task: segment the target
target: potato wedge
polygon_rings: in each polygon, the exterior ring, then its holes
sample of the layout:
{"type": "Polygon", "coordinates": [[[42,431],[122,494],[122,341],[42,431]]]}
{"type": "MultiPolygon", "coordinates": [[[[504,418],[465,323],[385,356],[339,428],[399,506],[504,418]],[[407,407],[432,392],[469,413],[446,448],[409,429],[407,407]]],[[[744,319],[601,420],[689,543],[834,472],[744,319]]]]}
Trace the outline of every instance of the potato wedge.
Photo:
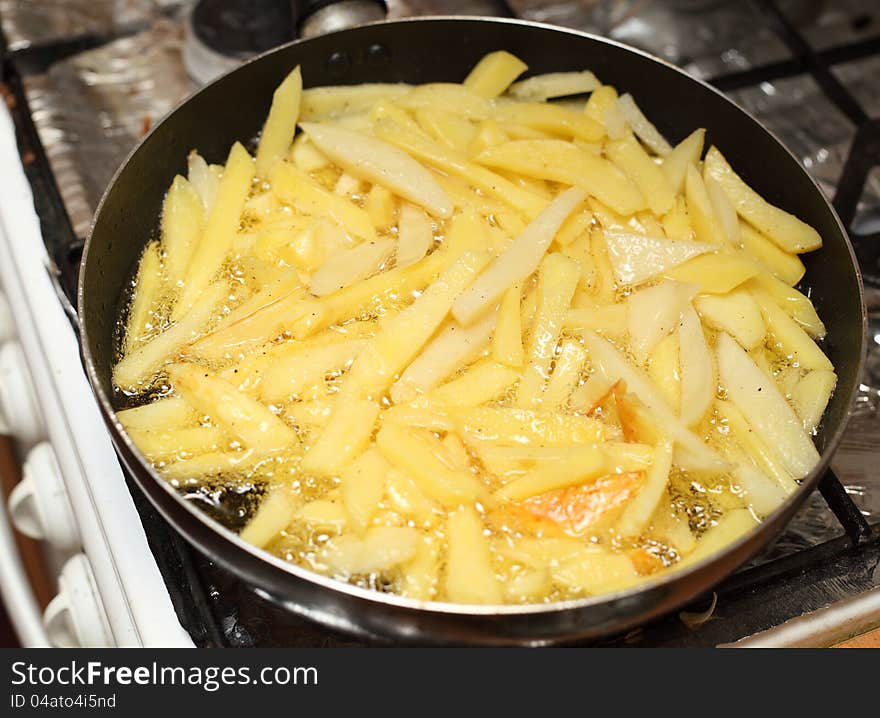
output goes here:
{"type": "Polygon", "coordinates": [[[694,304],[703,321],[711,328],[728,333],[738,341],[747,351],[763,344],[766,334],[766,326],[758,304],[747,290],[739,288],[726,294],[720,295],[702,295],[696,298],[694,304]]]}
{"type": "Polygon", "coordinates": [[[511,368],[487,359],[474,364],[459,376],[434,390],[431,394],[431,400],[449,406],[476,406],[493,400],[507,392],[518,380],[519,374],[511,368]]]}
{"type": "Polygon", "coordinates": [[[296,504],[293,494],[287,488],[279,487],[268,494],[261,502],[257,511],[240,534],[240,538],[246,542],[261,548],[265,547],[283,530],[290,524],[294,517],[296,504]]]}
{"type": "Polygon", "coordinates": [[[428,139],[405,129],[393,121],[385,119],[376,123],[374,133],[377,137],[404,150],[412,156],[442,171],[465,179],[490,196],[501,201],[530,218],[535,217],[546,207],[547,202],[484,167],[468,160],[454,151],[432,142],[428,139]]]}
{"type": "Polygon", "coordinates": [[[529,102],[545,102],[550,99],[591,93],[602,85],[591,71],[581,71],[579,72],[562,72],[548,73],[531,77],[515,83],[508,88],[507,93],[518,100],[529,102]]]}
{"type": "Polygon", "coordinates": [[[296,511],[293,523],[302,522],[308,525],[309,529],[328,532],[335,534],[343,532],[349,523],[349,517],[344,505],[338,500],[320,499],[309,502],[296,511]]]}
{"type": "Polygon", "coordinates": [[[308,173],[317,171],[326,168],[330,163],[329,158],[321,152],[305,134],[301,133],[294,141],[292,147],[289,157],[294,166],[302,172],[308,173]]]}
{"type": "Polygon", "coordinates": [[[415,556],[404,566],[401,591],[404,596],[412,599],[426,601],[436,597],[440,570],[439,543],[424,535],[418,545],[415,556]]]}
{"type": "Polygon", "coordinates": [[[796,322],[781,308],[777,305],[772,296],[758,287],[751,290],[752,295],[758,303],[769,333],[776,346],[784,356],[790,357],[802,367],[809,369],[819,369],[833,372],[833,365],[824,353],[800,325],[796,322]]]}
{"type": "Polygon", "coordinates": [[[617,107],[637,137],[658,156],[665,157],[672,153],[673,148],[656,127],[643,113],[629,93],[625,93],[618,98],[617,107]]]}
{"type": "Polygon", "coordinates": [[[205,206],[198,193],[190,182],[178,175],[173,181],[164,201],[160,228],[164,255],[164,269],[168,282],[173,286],[177,286],[185,280],[192,256],[200,240],[205,224],[205,206]]]}
{"type": "Polygon", "coordinates": [[[270,175],[270,181],[273,193],[282,201],[295,205],[300,211],[310,216],[327,217],[351,234],[367,241],[374,241],[376,237],[374,226],[368,213],[347,199],[336,195],[317,184],[310,176],[285,161],[275,165],[270,175]]]}
{"type": "Polygon", "coordinates": [[[225,449],[229,443],[222,431],[215,427],[196,426],[171,430],[147,430],[127,429],[134,439],[140,451],[149,459],[153,461],[168,459],[185,458],[225,449]]]}
{"type": "Polygon", "coordinates": [[[292,142],[299,116],[302,93],[302,79],[300,67],[298,65],[282,82],[275,91],[270,109],[262,131],[256,154],[255,167],[257,176],[267,178],[274,164],[286,156],[292,142]]]}
{"type": "Polygon", "coordinates": [[[377,449],[370,449],[362,454],[343,470],[341,478],[341,491],[347,514],[350,518],[354,528],[359,531],[364,531],[375,513],[384,494],[386,477],[391,468],[377,449]]]}
{"type": "Polygon", "coordinates": [[[590,117],[562,107],[556,104],[542,103],[508,102],[499,100],[492,109],[491,115],[495,120],[523,125],[567,137],[571,137],[593,143],[603,138],[604,131],[601,125],[590,117]]]}
{"type": "Polygon", "coordinates": [[[645,530],[661,501],[666,491],[672,466],[673,452],[673,442],[669,439],[664,439],[656,448],[653,463],[647,473],[645,482],[634,499],[626,505],[617,523],[617,530],[623,537],[637,537],[645,530]]]}
{"type": "Polygon", "coordinates": [[[415,556],[419,541],[419,533],[414,529],[406,527],[396,527],[379,526],[368,529],[362,539],[351,535],[345,535],[329,539],[317,556],[318,561],[324,564],[331,574],[346,576],[384,571],[409,561],[415,556]]]}
{"type": "Polygon", "coordinates": [[[492,339],[492,355],[494,359],[510,367],[521,367],[525,359],[522,337],[522,324],[521,303],[522,293],[520,283],[515,283],[504,292],[499,308],[497,324],[492,339]]]}
{"type": "Polygon", "coordinates": [[[671,209],[675,198],[675,191],[660,168],[651,158],[634,137],[626,137],[621,139],[611,141],[606,146],[606,153],[610,160],[627,174],[641,191],[649,208],[657,217],[661,217],[671,209]]]}
{"type": "Polygon", "coordinates": [[[790,286],[795,286],[803,277],[805,273],[805,268],[798,255],[785,252],[769,239],[746,223],[740,222],[740,239],[746,252],[776,277],[790,286]]]}
{"type": "Polygon", "coordinates": [[[702,292],[712,294],[727,294],[762,272],[760,267],[742,254],[726,252],[706,252],[663,272],[664,276],[682,282],[700,286],[702,292]]]}
{"type": "Polygon", "coordinates": [[[485,493],[474,474],[449,467],[442,458],[442,447],[438,441],[431,441],[428,436],[421,435],[388,422],[381,428],[376,438],[377,446],[388,461],[411,477],[425,494],[447,507],[452,508],[462,503],[473,502],[485,493]]]}
{"type": "Polygon", "coordinates": [[[817,429],[836,385],[837,379],[836,374],[832,371],[820,369],[811,371],[798,381],[792,392],[792,401],[796,411],[802,420],[805,431],[811,434],[817,429]]]}
{"type": "Polygon", "coordinates": [[[787,252],[800,253],[818,249],[823,243],[816,230],[789,213],[770,204],[748,186],[732,168],[718,149],[713,146],[708,151],[705,159],[704,172],[718,182],[733,204],[738,214],[787,252]]]}
{"type": "Polygon", "coordinates": [[[605,337],[617,340],[622,339],[627,331],[627,303],[616,304],[574,309],[570,309],[567,313],[564,323],[564,328],[576,333],[580,333],[586,330],[594,331],[605,337]]]}
{"type": "Polygon", "coordinates": [[[808,297],[767,273],[757,273],[749,283],[749,289],[759,289],[765,293],[812,337],[818,340],[824,338],[826,331],[825,327],[808,297]]]}
{"type": "Polygon", "coordinates": [[[583,112],[604,126],[607,110],[616,104],[619,96],[616,89],[610,85],[603,85],[593,90],[587,102],[583,112]]]}
{"type": "Polygon", "coordinates": [[[317,474],[333,475],[364,451],[374,432],[374,428],[379,412],[378,403],[364,399],[348,399],[344,402],[337,402],[326,425],[321,432],[317,440],[307,452],[301,465],[305,471],[317,474]]]}
{"type": "Polygon", "coordinates": [[[761,471],[740,450],[727,446],[721,450],[734,467],[733,474],[737,485],[745,494],[751,508],[759,516],[763,517],[769,515],[783,503],[789,493],[795,489],[797,485],[793,483],[788,491],[761,471]]]}
{"type": "Polygon", "coordinates": [[[160,245],[155,240],[148,245],[141,256],[126,324],[124,344],[124,353],[129,354],[143,342],[159,326],[159,316],[154,317],[154,311],[158,309],[157,303],[162,293],[165,279],[160,256],[160,245]]]}
{"type": "Polygon", "coordinates": [[[580,552],[571,558],[555,565],[551,570],[554,582],[574,590],[586,590],[593,594],[610,592],[623,589],[637,582],[638,576],[632,561],[627,555],[610,553],[603,550],[589,549],[580,552]]]}
{"type": "Polygon", "coordinates": [[[314,346],[305,346],[297,350],[278,356],[261,371],[257,392],[262,400],[268,403],[279,404],[317,384],[323,384],[325,377],[330,374],[348,368],[367,345],[368,339],[352,339],[345,341],[314,346]]]}
{"type": "Polygon", "coordinates": [[[629,348],[638,363],[644,364],[654,349],[667,335],[678,329],[683,314],[696,293],[696,287],[667,281],[633,293],[627,300],[626,326],[629,337],[629,348]]]}
{"type": "Polygon", "coordinates": [[[599,447],[581,447],[576,458],[544,462],[531,472],[510,482],[494,493],[497,498],[508,501],[519,501],[553,490],[579,485],[593,480],[608,473],[609,469],[605,455],[599,447]]]}
{"type": "Polygon", "coordinates": [[[676,332],[668,335],[658,343],[650,355],[645,365],[648,375],[657,387],[663,398],[674,412],[679,413],[681,405],[681,380],[680,347],[679,334],[676,332]]]}
{"type": "Polygon", "coordinates": [[[628,390],[634,393],[659,420],[682,450],[676,453],[675,461],[677,465],[698,470],[713,469],[722,469],[725,465],[721,457],[683,424],[665,402],[661,394],[643,372],[634,366],[612,345],[593,332],[584,332],[584,340],[591,360],[607,379],[614,381],[623,380],[628,390]]]}
{"type": "Polygon", "coordinates": [[[494,304],[509,287],[522,281],[535,271],[558,230],[566,218],[583,200],[585,195],[580,189],[572,188],[561,194],[514,242],[507,251],[495,259],[473,284],[456,299],[452,309],[453,316],[464,325],[468,325],[489,307],[494,304]]]}
{"type": "Polygon", "coordinates": [[[501,587],[494,570],[489,545],[483,534],[483,522],[473,508],[462,507],[450,515],[447,526],[449,548],[445,579],[445,591],[452,601],[468,604],[499,604],[502,599],[501,587]]]}
{"type": "Polygon", "coordinates": [[[497,312],[490,312],[469,327],[464,327],[453,321],[449,322],[410,364],[390,389],[391,400],[397,403],[411,401],[417,397],[428,392],[458,371],[461,366],[466,366],[479,356],[487,351],[497,322],[497,312]]]}
{"type": "Polygon", "coordinates": [[[579,187],[621,214],[630,214],[645,207],[645,200],[640,190],[624,173],[608,160],[584,151],[568,142],[554,139],[512,141],[485,149],[474,158],[479,163],[496,169],[519,173],[531,177],[579,187]]]}
{"type": "Polygon", "coordinates": [[[503,94],[514,81],[524,72],[528,69],[526,64],[509,52],[501,50],[487,54],[480,61],[471,71],[463,83],[467,89],[487,99],[491,99],[503,94]]]}
{"type": "Polygon", "coordinates": [[[563,328],[563,324],[579,279],[580,271],[576,262],[558,253],[546,255],[539,268],[537,288],[538,296],[537,314],[531,328],[526,355],[527,362],[517,389],[516,405],[523,408],[531,408],[540,404],[546,382],[550,374],[550,369],[563,328]]]}
{"type": "Polygon", "coordinates": [[[703,178],[705,187],[717,221],[726,242],[733,246],[737,246],[741,243],[740,232],[740,222],[734,207],[719,183],[712,177],[707,175],[703,178]]]}
{"type": "Polygon", "coordinates": [[[204,232],[193,253],[182,291],[173,311],[173,319],[178,320],[187,312],[191,310],[199,296],[207,289],[219,271],[231,247],[255,172],[254,161],[242,145],[236,142],[231,149],[218,189],[216,201],[207,216],[204,232]]]}
{"type": "Polygon", "coordinates": [[[407,366],[436,330],[449,312],[456,298],[488,261],[488,257],[467,252],[463,255],[432,284],[424,292],[414,303],[398,314],[382,328],[354,363],[345,386],[347,394],[365,396],[383,391],[389,387],[399,373],[407,366]]]}
{"type": "Polygon", "coordinates": [[[188,165],[187,178],[193,188],[199,196],[203,204],[206,216],[213,208],[219,187],[222,168],[218,169],[218,165],[208,165],[204,158],[194,150],[188,156],[187,161],[188,165]]]}
{"type": "Polygon", "coordinates": [[[118,411],[116,417],[126,430],[143,431],[149,431],[161,427],[165,430],[172,430],[195,425],[198,417],[195,410],[180,397],[172,396],[161,400],[135,407],[118,411]]]}
{"type": "Polygon", "coordinates": [[[396,258],[396,266],[405,268],[423,259],[433,244],[434,238],[431,223],[424,211],[412,204],[404,203],[400,208],[398,224],[398,238],[396,258]]]}
{"type": "Polygon", "coordinates": [[[664,156],[661,168],[667,180],[676,194],[680,194],[684,188],[688,165],[696,167],[702,154],[705,135],[705,128],[696,130],[683,140],[664,156]]]}
{"type": "Polygon", "coordinates": [[[321,125],[304,122],[301,126],[318,148],[354,175],[386,187],[397,194],[422,207],[434,216],[449,217],[453,211],[450,199],[428,171],[407,154],[397,148],[371,136],[346,130],[330,125],[321,125]]]}
{"type": "Polygon", "coordinates": [[[452,408],[450,413],[460,426],[464,438],[476,441],[513,445],[535,443],[551,446],[565,445],[582,443],[591,444],[602,442],[608,437],[602,422],[586,416],[568,415],[552,411],[486,407],[479,406],[474,408],[452,408]]]}
{"type": "Polygon", "coordinates": [[[393,252],[395,244],[392,239],[380,239],[375,241],[364,242],[350,249],[343,249],[333,255],[312,275],[309,287],[310,293],[321,298],[362,280],[381,270],[393,252]]]}
{"type": "Polygon", "coordinates": [[[773,444],[787,469],[797,478],[805,477],[818,462],[820,457],[808,434],[804,430],[801,421],[773,383],[756,365],[731,337],[722,333],[718,338],[716,350],[721,384],[726,388],[731,401],[744,415],[754,430],[765,436],[773,436],[773,444]]]}
{"type": "Polygon", "coordinates": [[[683,241],[693,241],[695,238],[694,231],[688,214],[686,200],[679,194],[672,209],[662,219],[663,230],[665,235],[668,239],[683,241]]]}
{"type": "Polygon", "coordinates": [[[700,539],[695,549],[679,562],[678,567],[685,568],[709,557],[740,538],[758,523],[751,511],[747,509],[736,509],[723,516],[716,525],[709,529],[700,539]]]}
{"type": "Polygon", "coordinates": [[[580,380],[582,371],[587,359],[586,353],[577,341],[571,340],[565,340],[543,392],[540,397],[540,404],[542,408],[550,410],[559,410],[565,408],[572,392],[580,380]]]}
{"type": "Polygon", "coordinates": [[[242,317],[220,323],[215,330],[190,343],[182,349],[182,356],[197,357],[218,361],[244,356],[271,341],[290,328],[296,319],[306,313],[308,305],[303,298],[303,289],[298,287],[276,297],[256,310],[242,317]]]}
{"type": "Polygon", "coordinates": [[[721,245],[725,243],[726,239],[721,223],[704,182],[699,172],[694,165],[689,164],[685,170],[685,194],[688,216],[697,240],[709,244],[721,245]]]}
{"type": "Polygon", "coordinates": [[[183,396],[186,402],[218,423],[227,433],[241,441],[246,447],[265,454],[299,445],[299,439],[295,431],[267,408],[215,374],[195,365],[178,363],[168,367],[169,377],[176,392],[183,396]]]}
{"type": "Polygon", "coordinates": [[[422,108],[454,108],[458,114],[473,120],[480,120],[487,119],[492,113],[492,104],[484,97],[463,84],[438,82],[420,85],[415,87],[408,93],[397,100],[397,104],[401,107],[411,111],[415,111],[422,108]]]}
{"type": "MultiPolygon", "coordinates": [[[[713,251],[716,247],[707,243],[663,239],[606,229],[604,235],[609,257],[617,280],[624,284],[637,285],[662,274],[669,274],[677,267],[702,254],[713,251]]],[[[683,277],[680,281],[692,281],[683,277]]]]}
{"type": "Polygon", "coordinates": [[[137,390],[145,381],[149,384],[154,374],[166,363],[173,360],[182,347],[203,331],[217,311],[219,305],[229,292],[224,282],[218,282],[207,289],[190,311],[177,322],[161,333],[124,356],[113,369],[113,381],[116,386],[126,390],[137,390]]]}
{"type": "Polygon", "coordinates": [[[471,145],[476,134],[476,127],[472,121],[449,110],[431,107],[417,109],[415,115],[420,128],[445,147],[459,153],[465,153],[471,145]]]}
{"type": "Polygon", "coordinates": [[[717,379],[712,355],[707,344],[699,318],[690,304],[683,310],[678,330],[679,336],[681,384],[680,407],[680,419],[686,426],[694,427],[699,424],[708,411],[715,397],[717,386],[717,379]]]}
{"type": "Polygon", "coordinates": [[[314,121],[334,116],[356,114],[367,110],[380,101],[393,101],[411,92],[413,86],[400,83],[366,83],[361,85],[345,86],[331,86],[311,88],[303,90],[300,112],[303,121],[314,121]]]}

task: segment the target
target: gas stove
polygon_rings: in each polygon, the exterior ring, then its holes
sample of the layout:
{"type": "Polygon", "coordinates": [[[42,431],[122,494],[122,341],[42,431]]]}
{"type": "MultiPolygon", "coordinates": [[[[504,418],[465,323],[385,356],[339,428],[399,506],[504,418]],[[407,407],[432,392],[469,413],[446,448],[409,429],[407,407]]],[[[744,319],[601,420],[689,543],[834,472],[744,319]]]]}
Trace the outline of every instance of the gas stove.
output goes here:
{"type": "Polygon", "coordinates": [[[880,473],[876,469],[880,431],[880,113],[880,8],[868,1],[768,0],[744,3],[715,0],[385,0],[350,0],[328,5],[305,17],[289,13],[290,3],[253,0],[239,3],[245,14],[204,12],[222,1],[201,0],[199,12],[189,0],[46,0],[40,3],[0,0],[5,111],[0,108],[0,164],[4,189],[0,212],[0,305],[0,406],[24,459],[25,488],[14,491],[9,510],[19,529],[43,540],[51,566],[60,571],[59,592],[40,618],[41,603],[21,587],[24,579],[4,520],[0,524],[0,587],[25,643],[90,645],[307,646],[341,645],[348,642],[281,609],[185,544],[123,476],[82,372],[71,320],[78,260],[94,209],[113,172],[140,136],[197,85],[283,39],[278,32],[313,34],[379,18],[440,14],[513,16],[588,30],[647,50],[712,83],[761,120],[791,148],[826,191],[850,231],[868,286],[869,358],[853,416],[832,470],[776,543],[686,610],[607,641],[610,645],[829,645],[880,625],[880,473]],[[280,13],[278,22],[248,24],[246,36],[233,32],[248,12],[280,13]],[[60,539],[51,515],[70,528],[60,539]]]}

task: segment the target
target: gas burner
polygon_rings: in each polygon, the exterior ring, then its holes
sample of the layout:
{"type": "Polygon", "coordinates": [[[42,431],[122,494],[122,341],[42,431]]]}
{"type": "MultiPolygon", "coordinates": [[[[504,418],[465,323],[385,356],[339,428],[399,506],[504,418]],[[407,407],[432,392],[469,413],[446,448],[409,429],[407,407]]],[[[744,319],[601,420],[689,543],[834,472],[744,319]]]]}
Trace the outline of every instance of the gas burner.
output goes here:
{"type": "Polygon", "coordinates": [[[276,0],[198,0],[186,20],[183,59],[188,73],[198,84],[204,84],[235,67],[243,61],[260,53],[291,40],[295,38],[293,4],[280,2],[276,0]]]}

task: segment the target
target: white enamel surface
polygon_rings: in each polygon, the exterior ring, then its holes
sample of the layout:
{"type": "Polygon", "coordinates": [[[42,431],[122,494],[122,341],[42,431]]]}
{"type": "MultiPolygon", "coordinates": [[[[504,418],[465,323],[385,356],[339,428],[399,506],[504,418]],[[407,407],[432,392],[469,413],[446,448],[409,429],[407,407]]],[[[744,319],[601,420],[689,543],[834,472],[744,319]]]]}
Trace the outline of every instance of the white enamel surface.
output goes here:
{"type": "Polygon", "coordinates": [[[8,301],[4,293],[0,291],[0,344],[7,342],[14,337],[15,327],[8,301]]]}
{"type": "Polygon", "coordinates": [[[45,433],[56,454],[83,545],[94,574],[94,583],[102,601],[113,644],[121,646],[192,646],[191,639],[180,626],[163,581],[148,546],[143,529],[80,362],[77,338],[53,288],[47,267],[48,261],[31,192],[21,166],[10,116],[4,107],[0,112],[0,165],[3,169],[3,200],[0,204],[0,282],[7,297],[21,345],[45,421],[45,433]]]}
{"type": "Polygon", "coordinates": [[[31,447],[44,437],[44,426],[36,394],[23,352],[19,342],[12,340],[0,347],[0,412],[3,416],[8,430],[25,449],[31,447]]]}
{"type": "Polygon", "coordinates": [[[97,592],[93,573],[87,557],[83,554],[76,554],[64,565],[59,578],[59,592],[48,605],[43,615],[43,622],[48,638],[53,646],[61,648],[106,648],[114,646],[100,596],[97,592]]]}
{"type": "Polygon", "coordinates": [[[51,445],[44,441],[33,448],[25,460],[21,480],[12,491],[9,502],[9,511],[14,524],[22,533],[35,539],[47,541],[51,547],[63,553],[73,552],[81,546],[81,541],[60,468],[51,445]]]}

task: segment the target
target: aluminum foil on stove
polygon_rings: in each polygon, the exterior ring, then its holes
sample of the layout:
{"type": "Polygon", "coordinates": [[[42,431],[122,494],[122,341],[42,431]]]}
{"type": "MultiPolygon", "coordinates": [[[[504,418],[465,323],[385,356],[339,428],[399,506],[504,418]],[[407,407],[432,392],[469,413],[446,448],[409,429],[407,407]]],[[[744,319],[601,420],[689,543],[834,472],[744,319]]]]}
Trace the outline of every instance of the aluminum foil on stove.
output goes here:
{"type": "Polygon", "coordinates": [[[53,65],[46,74],[25,77],[25,88],[33,116],[75,231],[80,236],[86,235],[95,208],[116,169],[135,144],[153,124],[181,101],[193,89],[182,65],[180,52],[182,37],[180,25],[164,18],[154,23],[150,29],[69,58],[53,65]]]}
{"type": "Polygon", "coordinates": [[[0,0],[0,18],[9,49],[15,50],[85,35],[110,36],[141,26],[145,26],[156,19],[162,11],[177,4],[182,0],[0,0]]]}

